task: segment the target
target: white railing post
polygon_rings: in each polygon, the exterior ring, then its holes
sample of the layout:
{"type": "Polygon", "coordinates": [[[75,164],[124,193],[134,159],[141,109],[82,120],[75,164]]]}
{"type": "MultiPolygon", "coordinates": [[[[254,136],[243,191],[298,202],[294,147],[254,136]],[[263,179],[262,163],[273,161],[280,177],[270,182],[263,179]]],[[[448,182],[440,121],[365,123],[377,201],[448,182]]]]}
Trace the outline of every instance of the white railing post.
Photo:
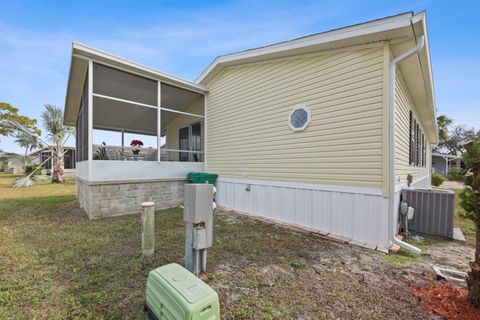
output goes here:
{"type": "Polygon", "coordinates": [[[159,80],[157,83],[157,111],[157,161],[160,162],[161,160],[161,83],[159,80]]]}
{"type": "Polygon", "coordinates": [[[207,94],[205,94],[204,97],[204,128],[203,147],[203,161],[205,165],[205,170],[207,170],[207,124],[208,116],[207,109],[208,105],[207,94]]]}
{"type": "Polygon", "coordinates": [[[93,108],[93,61],[89,59],[88,66],[88,120],[87,118],[88,125],[87,129],[88,143],[88,165],[89,169],[88,173],[89,179],[91,178],[93,166],[93,108]]]}

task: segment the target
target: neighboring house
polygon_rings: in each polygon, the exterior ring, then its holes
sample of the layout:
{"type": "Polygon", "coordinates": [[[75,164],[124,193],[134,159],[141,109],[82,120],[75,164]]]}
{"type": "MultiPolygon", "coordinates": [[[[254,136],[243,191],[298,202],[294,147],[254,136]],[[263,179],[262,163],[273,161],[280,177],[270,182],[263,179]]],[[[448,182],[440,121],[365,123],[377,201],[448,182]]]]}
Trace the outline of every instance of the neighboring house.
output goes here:
{"type": "Polygon", "coordinates": [[[413,186],[430,187],[431,145],[437,142],[435,103],[425,14],[406,13],[216,58],[195,82],[190,82],[82,45],[74,44],[65,106],[65,124],[77,126],[77,197],[90,218],[137,212],[141,201],[155,200],[157,209],[180,205],[183,200],[183,185],[189,171],[206,171],[219,174],[217,204],[224,208],[298,226],[350,241],[355,244],[387,251],[397,232],[400,191],[407,186],[407,174],[413,175],[413,186]],[[99,129],[148,135],[157,137],[157,148],[141,149],[141,155],[133,155],[131,148],[123,146],[103,146],[94,139],[94,131],[99,129]]]}
{"type": "MultiPolygon", "coordinates": [[[[37,165],[42,165],[43,168],[51,171],[53,167],[52,151],[47,148],[43,148],[34,152],[29,155],[30,162],[37,165]]],[[[67,150],[64,154],[64,175],[69,176],[75,176],[75,164],[76,166],[75,157],[75,148],[71,147],[63,147],[67,150]]]]}
{"type": "Polygon", "coordinates": [[[437,172],[445,176],[447,176],[451,169],[461,170],[461,157],[457,155],[449,155],[443,154],[436,152],[432,152],[432,168],[433,172],[437,172]]]}
{"type": "Polygon", "coordinates": [[[24,172],[24,158],[22,155],[11,153],[2,153],[0,157],[0,165],[4,168],[4,172],[7,174],[23,174],[24,172]]]}

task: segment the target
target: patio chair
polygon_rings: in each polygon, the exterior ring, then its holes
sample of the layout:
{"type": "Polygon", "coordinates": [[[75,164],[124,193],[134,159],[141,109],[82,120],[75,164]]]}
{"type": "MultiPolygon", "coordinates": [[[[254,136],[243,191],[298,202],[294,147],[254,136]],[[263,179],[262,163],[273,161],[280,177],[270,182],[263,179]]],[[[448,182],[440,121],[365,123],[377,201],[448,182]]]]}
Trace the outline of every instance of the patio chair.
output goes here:
{"type": "Polygon", "coordinates": [[[120,151],[116,148],[108,148],[107,150],[107,154],[108,160],[124,160],[124,157],[120,151]]]}
{"type": "Polygon", "coordinates": [[[153,149],[149,149],[147,155],[145,159],[147,161],[156,161],[157,159],[157,150],[153,149]]]}
{"type": "Polygon", "coordinates": [[[106,149],[107,148],[103,147],[104,146],[98,148],[96,153],[97,157],[97,160],[108,160],[106,149]]]}

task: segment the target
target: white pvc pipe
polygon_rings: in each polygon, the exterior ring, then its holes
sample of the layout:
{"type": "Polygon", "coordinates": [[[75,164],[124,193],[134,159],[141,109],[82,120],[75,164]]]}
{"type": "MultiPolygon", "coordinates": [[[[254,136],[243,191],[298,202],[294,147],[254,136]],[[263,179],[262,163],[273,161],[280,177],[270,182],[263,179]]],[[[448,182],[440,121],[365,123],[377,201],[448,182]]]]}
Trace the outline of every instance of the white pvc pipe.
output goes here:
{"type": "Polygon", "coordinates": [[[391,61],[389,65],[389,201],[388,205],[389,217],[389,236],[392,242],[416,254],[420,254],[422,250],[418,248],[400,240],[395,237],[396,230],[395,229],[395,203],[394,199],[395,193],[395,86],[396,66],[399,62],[420,51],[424,47],[425,41],[424,36],[418,37],[416,46],[405,52],[391,61]]]}
{"type": "Polygon", "coordinates": [[[420,255],[422,251],[421,249],[405,242],[399,239],[394,236],[392,240],[394,244],[395,244],[401,247],[414,253],[415,254],[420,255]]]}

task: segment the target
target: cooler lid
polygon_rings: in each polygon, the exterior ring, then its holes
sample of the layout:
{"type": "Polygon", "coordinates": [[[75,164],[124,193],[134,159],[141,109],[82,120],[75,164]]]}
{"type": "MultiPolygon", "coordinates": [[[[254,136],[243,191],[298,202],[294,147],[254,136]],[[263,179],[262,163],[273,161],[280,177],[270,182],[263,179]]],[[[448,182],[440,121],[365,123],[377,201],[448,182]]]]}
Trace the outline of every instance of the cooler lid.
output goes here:
{"type": "Polygon", "coordinates": [[[181,266],[175,263],[172,263],[153,270],[166,281],[187,301],[192,304],[216,292],[200,279],[181,266]]]}

